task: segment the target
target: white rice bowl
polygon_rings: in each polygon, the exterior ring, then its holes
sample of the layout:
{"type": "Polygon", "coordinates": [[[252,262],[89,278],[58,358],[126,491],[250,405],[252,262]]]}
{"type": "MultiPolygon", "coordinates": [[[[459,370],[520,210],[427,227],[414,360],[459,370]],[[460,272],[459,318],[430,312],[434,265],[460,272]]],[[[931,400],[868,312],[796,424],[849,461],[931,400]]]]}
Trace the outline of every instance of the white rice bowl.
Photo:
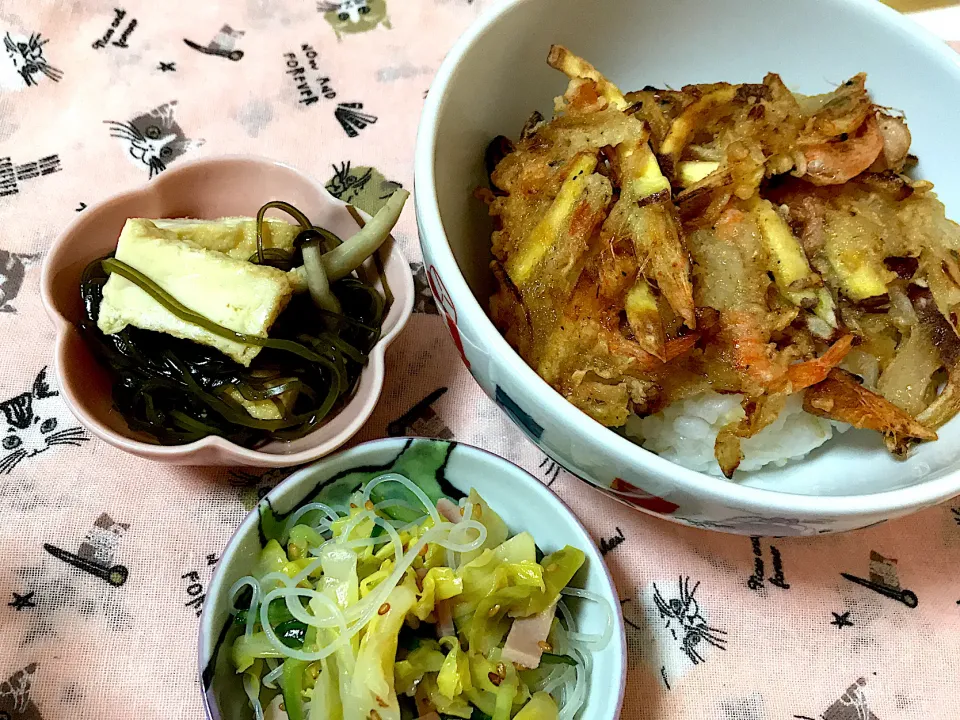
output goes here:
{"type": "MultiPolygon", "coordinates": [[[[693,470],[723,476],[714,454],[716,437],[721,428],[729,423],[743,418],[745,414],[741,406],[742,395],[708,391],[669,405],[663,411],[643,418],[632,414],[623,431],[628,438],[666,459],[693,470]]],[[[742,440],[741,447],[744,457],[737,472],[757,470],[767,465],[781,467],[791,460],[801,458],[830,439],[835,431],[845,432],[849,426],[812,415],[802,410],[802,394],[791,395],[776,420],[753,437],[742,440]]]]}

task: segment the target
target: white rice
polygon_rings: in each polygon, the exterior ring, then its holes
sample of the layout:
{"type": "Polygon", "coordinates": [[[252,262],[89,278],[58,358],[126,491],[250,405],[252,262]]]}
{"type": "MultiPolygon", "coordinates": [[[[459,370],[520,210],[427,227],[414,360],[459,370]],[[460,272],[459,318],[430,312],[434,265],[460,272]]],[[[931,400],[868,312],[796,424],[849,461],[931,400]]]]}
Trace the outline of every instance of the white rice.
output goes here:
{"type": "MultiPolygon", "coordinates": [[[[724,394],[708,391],[682,401],[673,403],[659,413],[643,418],[634,415],[629,418],[624,429],[627,437],[664,458],[690,469],[723,476],[714,455],[716,435],[723,426],[745,416],[741,405],[742,395],[724,394]]],[[[844,432],[849,426],[814,416],[802,410],[802,393],[790,396],[775,422],[751,438],[744,439],[741,445],[744,457],[737,471],[753,471],[770,464],[780,468],[790,460],[802,457],[829,440],[835,431],[844,432]]]]}

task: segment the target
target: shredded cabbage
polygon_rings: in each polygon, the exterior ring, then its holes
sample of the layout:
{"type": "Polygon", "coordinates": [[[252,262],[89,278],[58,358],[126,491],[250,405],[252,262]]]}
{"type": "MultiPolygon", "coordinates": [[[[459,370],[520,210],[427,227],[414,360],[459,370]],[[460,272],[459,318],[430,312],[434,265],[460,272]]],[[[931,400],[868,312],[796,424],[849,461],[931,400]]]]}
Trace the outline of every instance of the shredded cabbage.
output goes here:
{"type": "Polygon", "coordinates": [[[472,681],[470,671],[470,666],[467,654],[461,650],[459,640],[455,637],[446,636],[440,639],[440,645],[449,650],[438,673],[437,680],[439,692],[451,700],[472,688],[472,681]]]}
{"type": "Polygon", "coordinates": [[[399,720],[399,706],[396,694],[393,667],[395,660],[399,633],[405,617],[415,602],[415,594],[405,587],[399,586],[392,590],[384,604],[386,611],[377,613],[367,627],[360,644],[352,688],[352,700],[347,717],[365,720],[375,716],[371,711],[376,711],[383,720],[395,718],[399,720]]]}
{"type": "Polygon", "coordinates": [[[421,641],[418,647],[408,653],[405,659],[396,661],[394,666],[395,684],[396,693],[404,695],[413,695],[418,685],[426,673],[439,673],[443,665],[445,658],[438,642],[430,639],[421,641]]]}
{"type": "Polygon", "coordinates": [[[538,560],[535,539],[526,531],[512,536],[503,520],[474,490],[462,501],[460,522],[450,523],[436,510],[437,488],[434,478],[422,485],[396,472],[374,475],[346,492],[341,484],[328,502],[311,501],[283,518],[261,508],[271,531],[251,573],[230,587],[231,608],[244,631],[232,644],[232,659],[257,720],[280,691],[288,720],[398,720],[432,710],[446,716],[470,719],[477,712],[494,720],[573,720],[584,701],[592,653],[609,643],[614,615],[604,598],[568,585],[585,560],[583,552],[568,546],[538,560]],[[529,670],[500,659],[513,620],[537,615],[556,603],[562,622],[555,618],[547,638],[550,650],[541,669],[529,670]],[[600,603],[608,613],[601,634],[580,633],[560,595],[600,603]]]}

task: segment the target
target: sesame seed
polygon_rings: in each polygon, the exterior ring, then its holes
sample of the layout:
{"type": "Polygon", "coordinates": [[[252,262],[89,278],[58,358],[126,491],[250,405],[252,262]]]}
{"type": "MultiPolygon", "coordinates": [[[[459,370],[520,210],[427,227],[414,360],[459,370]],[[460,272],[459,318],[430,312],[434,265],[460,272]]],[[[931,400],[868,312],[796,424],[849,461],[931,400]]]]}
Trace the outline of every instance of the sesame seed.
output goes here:
{"type": "Polygon", "coordinates": [[[372,511],[376,508],[371,500],[367,500],[364,505],[365,509],[372,511]]]}
{"type": "Polygon", "coordinates": [[[493,685],[499,687],[502,681],[502,678],[494,672],[488,672],[488,678],[493,685]]]}
{"type": "Polygon", "coordinates": [[[548,642],[544,641],[539,641],[538,646],[542,651],[547,652],[551,652],[553,648],[548,642]]]}
{"type": "Polygon", "coordinates": [[[388,613],[390,609],[390,603],[383,603],[378,610],[378,615],[382,616],[388,613]]]}
{"type": "Polygon", "coordinates": [[[494,616],[499,612],[501,608],[500,604],[496,604],[489,610],[488,614],[489,618],[494,616]]]}

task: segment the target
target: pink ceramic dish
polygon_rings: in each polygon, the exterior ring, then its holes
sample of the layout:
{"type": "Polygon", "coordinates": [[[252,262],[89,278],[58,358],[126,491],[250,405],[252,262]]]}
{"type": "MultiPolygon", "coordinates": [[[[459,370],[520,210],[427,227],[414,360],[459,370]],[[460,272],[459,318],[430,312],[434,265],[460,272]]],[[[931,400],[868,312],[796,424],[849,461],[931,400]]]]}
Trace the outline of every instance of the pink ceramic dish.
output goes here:
{"type": "Polygon", "coordinates": [[[351,399],[335,416],[307,436],[289,443],[271,443],[254,451],[213,436],[183,446],[163,446],[130,429],[112,403],[110,378],[89,350],[77,327],[83,312],[79,290],[80,276],[88,263],[114,250],[124,222],[130,217],[161,218],[188,217],[206,219],[254,214],[266,201],[282,199],[300,208],[315,223],[346,237],[358,230],[342,203],[331,197],[321,186],[296,169],[268,159],[246,156],[226,156],[179,164],[141,188],[108,199],[84,211],[54,242],[43,263],[41,283],[42,301],[56,329],[55,369],[61,395],[81,423],[95,435],[123,450],[147,459],[182,465],[242,465],[266,467],[292,466],[324,457],[350,439],[369,417],[379,398],[384,378],[385,350],[407,323],[413,308],[414,288],[409,266],[399,249],[389,240],[380,251],[384,273],[395,300],[383,320],[382,337],[369,355],[369,362],[351,399]]]}

